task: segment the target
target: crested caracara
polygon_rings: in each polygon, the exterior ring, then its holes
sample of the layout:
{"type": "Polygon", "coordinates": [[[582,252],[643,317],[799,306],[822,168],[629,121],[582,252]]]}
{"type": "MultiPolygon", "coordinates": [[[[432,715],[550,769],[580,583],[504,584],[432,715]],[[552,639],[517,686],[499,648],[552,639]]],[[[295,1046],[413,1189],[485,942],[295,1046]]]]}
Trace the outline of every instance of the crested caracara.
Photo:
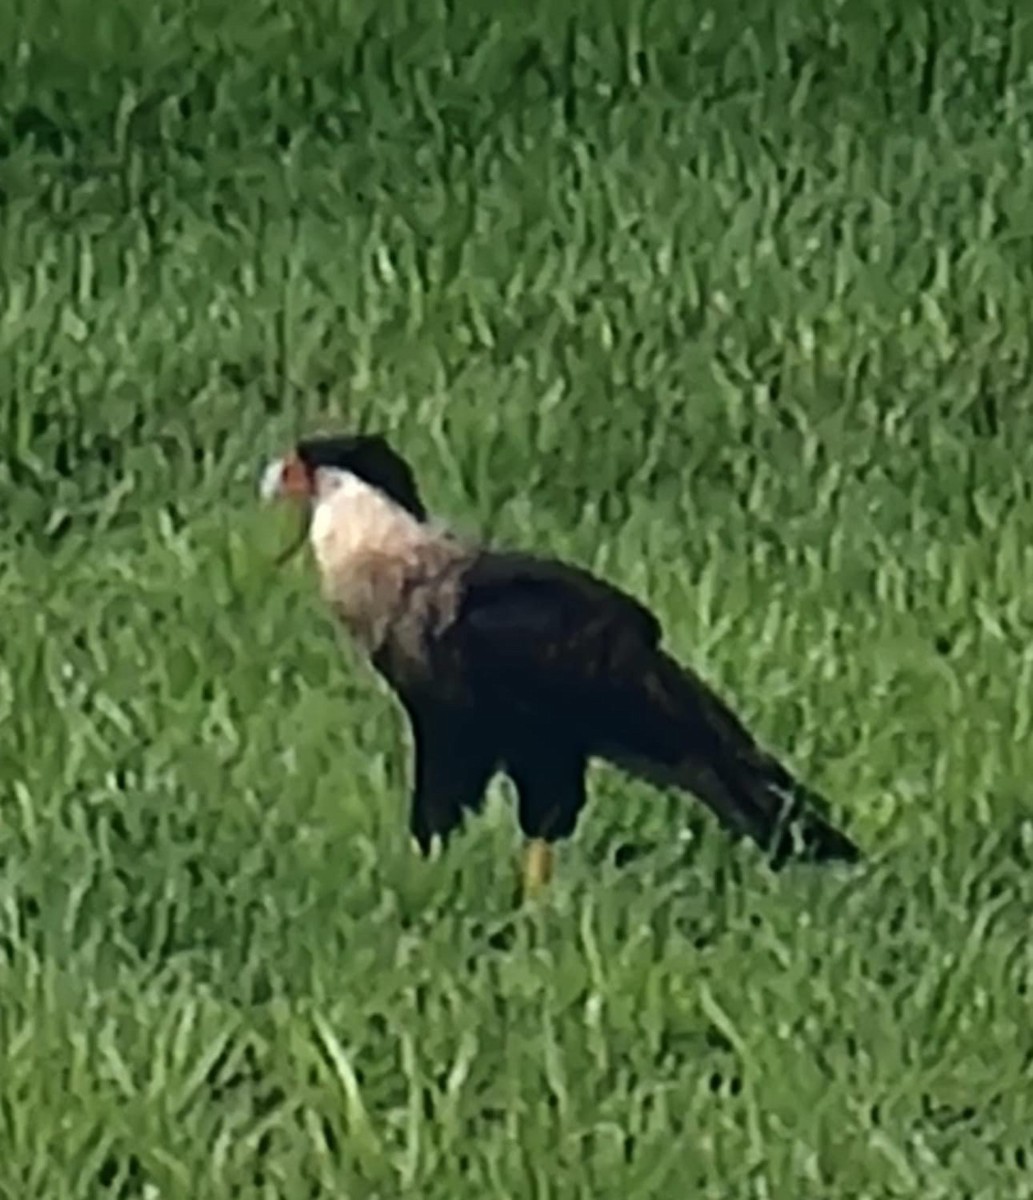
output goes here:
{"type": "Polygon", "coordinates": [[[790,858],[854,861],[859,849],[819,814],[824,803],[756,742],[735,714],[701,679],[663,650],[659,620],[636,600],[578,568],[548,559],[466,543],[428,518],[409,464],[379,435],[311,438],[264,469],[261,495],[298,500],[307,514],[307,533],[326,600],[399,699],[410,721],[415,751],[409,825],[423,854],[457,827],[467,810],[478,810],[491,776],[504,770],[516,786],[519,822],[526,841],[523,876],[525,895],[540,890],[551,874],[553,843],[572,834],[585,798],[586,765],[591,757],[606,760],[637,776],[693,792],[729,828],[758,842],[775,868],[790,858]]]}

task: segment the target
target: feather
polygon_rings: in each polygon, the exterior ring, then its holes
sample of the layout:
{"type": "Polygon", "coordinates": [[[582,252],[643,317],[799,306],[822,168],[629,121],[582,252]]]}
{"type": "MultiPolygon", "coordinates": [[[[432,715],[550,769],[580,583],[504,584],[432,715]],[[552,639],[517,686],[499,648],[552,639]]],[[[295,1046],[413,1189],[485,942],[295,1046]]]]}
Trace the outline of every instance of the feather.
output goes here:
{"type": "MultiPolygon", "coordinates": [[[[488,780],[502,768],[517,786],[519,823],[529,839],[551,841],[571,835],[585,801],[585,775],[588,759],[603,758],[637,775],[696,794],[728,828],[744,833],[768,851],[775,866],[792,857],[855,859],[858,848],[822,815],[823,801],[756,741],[736,714],[704,681],[664,650],[657,616],[630,595],[575,566],[526,554],[500,552],[466,544],[428,519],[410,467],[379,435],[309,439],[264,472],[261,494],[301,500],[310,508],[309,539],[326,598],[400,700],[409,718],[415,750],[410,828],[425,852],[436,835],[445,838],[467,812],[480,806],[488,780]]],[[[530,859],[541,866],[543,847],[537,844],[530,859]]]]}
{"type": "Polygon", "coordinates": [[[481,552],[464,571],[454,619],[431,647],[431,677],[461,679],[467,704],[498,744],[511,773],[535,778],[535,789],[543,792],[566,764],[597,756],[653,782],[689,790],[709,806],[726,826],[751,836],[779,864],[790,855],[794,837],[804,858],[856,858],[856,847],[818,814],[819,797],[803,788],[783,765],[761,748],[733,711],[700,677],[674,660],[660,646],[661,628],[655,616],[631,597],[575,567],[527,556],[481,552]]]}

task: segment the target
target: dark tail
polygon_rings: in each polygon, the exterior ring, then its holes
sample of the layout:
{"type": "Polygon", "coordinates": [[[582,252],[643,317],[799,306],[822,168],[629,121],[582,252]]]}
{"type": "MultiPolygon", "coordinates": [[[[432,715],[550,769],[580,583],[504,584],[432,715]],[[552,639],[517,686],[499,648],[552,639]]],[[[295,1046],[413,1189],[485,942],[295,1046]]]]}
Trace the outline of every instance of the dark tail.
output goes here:
{"type": "Polygon", "coordinates": [[[725,788],[726,796],[743,811],[750,809],[749,819],[758,831],[752,835],[766,852],[773,868],[778,869],[791,860],[817,862],[856,862],[862,857],[859,847],[824,816],[821,810],[827,807],[824,799],[797,781],[782,764],[769,756],[767,764],[744,766],[730,772],[725,788]]]}
{"type": "Polygon", "coordinates": [[[777,759],[762,749],[728,706],[695,674],[660,652],[637,679],[635,712],[626,711],[619,743],[604,756],[643,778],[690,791],[706,804],[725,825],[749,837],[766,852],[775,870],[791,860],[818,862],[860,860],[861,850],[822,814],[829,807],[822,797],[804,786],[777,759]]]}

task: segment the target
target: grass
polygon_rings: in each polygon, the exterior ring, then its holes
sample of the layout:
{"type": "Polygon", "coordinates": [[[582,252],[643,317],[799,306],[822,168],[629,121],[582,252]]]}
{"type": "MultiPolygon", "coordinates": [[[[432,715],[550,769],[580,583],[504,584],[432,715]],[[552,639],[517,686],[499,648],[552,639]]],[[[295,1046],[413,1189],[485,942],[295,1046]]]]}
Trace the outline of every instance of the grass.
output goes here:
{"type": "Polygon", "coordinates": [[[110,3],[21,1],[0,13],[0,1197],[41,1198],[435,1197],[992,1198],[1033,1196],[1033,1036],[1030,1025],[1033,724],[1033,311],[1033,22],[1006,4],[739,0],[719,6],[531,0],[508,15],[492,3],[110,3]],[[441,862],[414,861],[405,835],[406,767],[397,712],[333,629],[303,568],[272,570],[283,532],[255,504],[257,465],[304,428],[384,427],[415,460],[434,508],[501,541],[560,553],[597,568],[653,604],[675,649],[728,693],[762,737],[832,798],[872,857],[861,871],[769,873],[684,802],[602,772],[553,894],[539,910],[512,911],[516,834],[502,795],[441,862]],[[626,841],[645,851],[622,871],[612,855],[626,841]]]}

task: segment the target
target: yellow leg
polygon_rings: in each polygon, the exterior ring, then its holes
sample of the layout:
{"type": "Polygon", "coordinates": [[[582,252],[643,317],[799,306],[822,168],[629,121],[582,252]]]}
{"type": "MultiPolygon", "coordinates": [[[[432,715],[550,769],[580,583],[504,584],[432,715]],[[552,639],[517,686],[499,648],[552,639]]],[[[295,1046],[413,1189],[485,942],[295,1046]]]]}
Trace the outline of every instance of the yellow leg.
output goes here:
{"type": "Polygon", "coordinates": [[[523,866],[523,895],[525,900],[535,898],[543,892],[552,878],[554,866],[554,854],[552,846],[542,838],[529,839],[525,846],[523,866]]]}

